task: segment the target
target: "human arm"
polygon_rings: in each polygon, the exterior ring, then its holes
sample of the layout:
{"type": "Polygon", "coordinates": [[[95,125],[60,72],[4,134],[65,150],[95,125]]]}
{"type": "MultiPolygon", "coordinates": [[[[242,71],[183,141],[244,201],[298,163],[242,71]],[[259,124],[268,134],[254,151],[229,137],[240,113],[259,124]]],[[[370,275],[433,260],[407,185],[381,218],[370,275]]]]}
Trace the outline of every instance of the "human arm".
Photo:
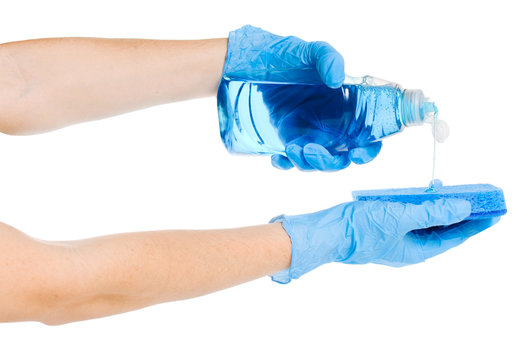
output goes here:
{"type": "Polygon", "coordinates": [[[271,224],[226,230],[138,232],[105,236],[84,240],[65,242],[42,241],[30,237],[6,225],[0,225],[0,321],[36,320],[49,324],[59,324],[125,312],[155,304],[199,296],[268,275],[278,282],[286,283],[325,263],[336,262],[351,264],[377,263],[396,267],[421,262],[459,245],[470,237],[495,224],[499,218],[461,221],[470,214],[469,201],[449,199],[416,205],[384,202],[350,202],[311,214],[276,217],[271,224]]]}
{"type": "Polygon", "coordinates": [[[279,223],[227,230],[184,231],[161,231],[118,234],[77,241],[55,242],[37,240],[9,226],[1,224],[0,232],[0,321],[20,321],[35,320],[50,324],[60,324],[125,312],[159,303],[194,297],[229,287],[286,269],[290,261],[290,239],[279,223]]]}
{"type": "MultiPolygon", "coordinates": [[[[86,121],[94,120],[156,105],[182,100],[215,95],[222,75],[234,74],[252,79],[255,74],[266,74],[278,69],[284,76],[283,81],[312,80],[292,78],[298,69],[312,69],[328,87],[340,87],[345,76],[342,56],[327,43],[319,41],[307,42],[293,36],[281,37],[251,26],[246,26],[230,33],[229,39],[188,40],[101,39],[97,38],[58,38],[30,40],[0,44],[0,132],[16,135],[39,133],[86,121]]],[[[318,143],[300,144],[292,141],[285,150],[287,156],[277,155],[272,156],[272,164],[281,170],[296,167],[302,170],[334,171],[346,168],[351,162],[362,164],[374,160],[381,148],[381,141],[366,147],[331,153],[318,143]]]]}
{"type": "Polygon", "coordinates": [[[86,121],[98,119],[156,105],[182,100],[215,95],[226,57],[227,39],[185,40],[104,39],[98,38],[49,38],[0,44],[0,131],[9,134],[29,134],[47,131],[86,121]]]}

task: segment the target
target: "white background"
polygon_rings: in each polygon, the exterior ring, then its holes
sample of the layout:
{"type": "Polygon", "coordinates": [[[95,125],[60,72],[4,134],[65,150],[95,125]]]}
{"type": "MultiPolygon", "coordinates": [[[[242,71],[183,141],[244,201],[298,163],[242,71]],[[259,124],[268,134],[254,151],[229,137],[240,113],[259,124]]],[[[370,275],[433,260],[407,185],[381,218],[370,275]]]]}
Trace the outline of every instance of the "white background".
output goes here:
{"type": "MultiPolygon", "coordinates": [[[[423,264],[397,269],[375,265],[355,266],[336,264],[326,265],[283,287],[266,278],[200,298],[156,306],[117,316],[53,327],[35,323],[0,324],[0,359],[188,359],[349,358],[362,359],[525,358],[526,297],[524,293],[526,268],[524,169],[525,97],[524,14],[519,2],[328,1],[180,1],[0,1],[0,42],[46,37],[78,36],[183,39],[221,37],[247,23],[283,35],[295,35],[306,40],[327,40],[345,56],[348,75],[368,74],[400,83],[407,88],[420,88],[437,102],[441,118],[448,120],[452,134],[446,143],[438,147],[437,175],[446,184],[491,183],[504,189],[509,212],[499,224],[452,250],[423,264]]],[[[331,174],[282,172],[271,167],[268,157],[229,156],[220,141],[214,97],[162,106],[44,134],[24,137],[0,136],[0,220],[36,237],[57,240],[75,239],[111,233],[143,230],[224,228],[264,223],[279,213],[305,213],[351,200],[351,190],[408,186],[424,186],[430,181],[432,144],[429,128],[412,128],[386,140],[381,154],[372,163],[331,174]]]]}

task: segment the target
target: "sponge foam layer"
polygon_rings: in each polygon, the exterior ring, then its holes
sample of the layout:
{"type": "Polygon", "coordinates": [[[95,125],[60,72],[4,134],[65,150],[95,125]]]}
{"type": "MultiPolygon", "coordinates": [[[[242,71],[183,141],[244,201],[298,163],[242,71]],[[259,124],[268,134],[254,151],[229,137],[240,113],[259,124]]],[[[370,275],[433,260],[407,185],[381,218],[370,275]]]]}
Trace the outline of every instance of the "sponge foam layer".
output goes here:
{"type": "Polygon", "coordinates": [[[376,200],[416,204],[420,204],[425,201],[446,198],[460,198],[470,201],[472,210],[471,214],[467,219],[483,218],[494,217],[504,215],[507,211],[502,189],[489,184],[472,184],[468,185],[442,186],[437,187],[435,192],[426,192],[426,188],[401,188],[397,189],[365,190],[355,191],[352,193],[355,200],[360,201],[371,201],[376,200]]]}

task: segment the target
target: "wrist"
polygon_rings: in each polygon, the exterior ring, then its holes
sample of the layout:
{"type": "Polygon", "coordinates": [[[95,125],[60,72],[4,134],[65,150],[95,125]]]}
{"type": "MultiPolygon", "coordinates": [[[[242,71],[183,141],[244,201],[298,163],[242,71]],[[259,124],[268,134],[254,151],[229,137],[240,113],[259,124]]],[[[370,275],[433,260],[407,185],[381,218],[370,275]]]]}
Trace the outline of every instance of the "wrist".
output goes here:
{"type": "Polygon", "coordinates": [[[283,227],[281,223],[273,223],[266,225],[269,230],[269,237],[272,244],[272,250],[274,254],[276,270],[278,271],[282,271],[290,268],[292,251],[292,244],[291,239],[289,235],[283,227]]]}
{"type": "Polygon", "coordinates": [[[215,96],[217,93],[217,89],[222,76],[227,54],[227,48],[228,42],[227,38],[219,38],[215,39],[202,40],[206,43],[206,49],[203,53],[204,59],[206,63],[203,69],[206,69],[207,74],[206,75],[207,79],[203,79],[208,82],[204,88],[206,92],[203,96],[215,96]]]}

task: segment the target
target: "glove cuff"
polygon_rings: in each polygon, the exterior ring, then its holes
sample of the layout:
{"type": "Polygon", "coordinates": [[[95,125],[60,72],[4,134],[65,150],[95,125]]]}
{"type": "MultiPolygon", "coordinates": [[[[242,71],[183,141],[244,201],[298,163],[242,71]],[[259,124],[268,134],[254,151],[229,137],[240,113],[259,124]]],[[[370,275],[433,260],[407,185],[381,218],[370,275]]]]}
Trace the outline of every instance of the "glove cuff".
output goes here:
{"type": "Polygon", "coordinates": [[[293,279],[297,279],[306,273],[316,268],[325,263],[330,262],[325,256],[318,256],[320,255],[315,246],[311,247],[311,237],[307,226],[301,222],[302,216],[290,216],[280,215],[270,220],[270,224],[279,222],[290,237],[292,245],[291,263],[290,268],[271,275],[271,279],[276,282],[283,284],[287,284],[293,279]]]}
{"type": "MultiPolygon", "coordinates": [[[[272,275],[271,276],[272,281],[282,284],[286,284],[290,282],[291,280],[292,257],[291,255],[291,265],[288,269],[284,270],[281,271],[272,275]]],[[[280,215],[273,218],[268,222],[271,223],[281,223],[286,232],[290,235],[290,234],[285,228],[283,225],[283,221],[285,217],[284,215],[280,215]]],[[[294,252],[294,247],[292,244],[292,252],[294,252]]]]}

